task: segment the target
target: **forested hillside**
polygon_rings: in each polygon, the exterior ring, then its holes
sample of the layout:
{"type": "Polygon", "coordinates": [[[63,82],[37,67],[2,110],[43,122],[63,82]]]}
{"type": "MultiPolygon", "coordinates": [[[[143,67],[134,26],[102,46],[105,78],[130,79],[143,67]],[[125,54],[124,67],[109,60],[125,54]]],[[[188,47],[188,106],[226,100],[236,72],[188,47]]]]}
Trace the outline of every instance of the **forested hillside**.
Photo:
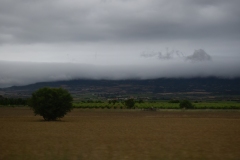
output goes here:
{"type": "Polygon", "coordinates": [[[66,81],[48,82],[44,82],[23,86],[12,86],[14,87],[0,89],[0,95],[9,96],[21,97],[25,97],[30,96],[32,92],[42,87],[62,87],[67,89],[74,95],[85,96],[90,95],[94,95],[98,97],[108,98],[111,97],[120,97],[130,95],[148,96],[157,98],[162,97],[173,97],[177,95],[200,96],[206,97],[215,96],[226,97],[232,97],[236,99],[240,93],[240,78],[230,79],[223,79],[212,77],[208,78],[180,78],[176,79],[172,78],[166,78],[146,80],[74,80],[66,81]]]}

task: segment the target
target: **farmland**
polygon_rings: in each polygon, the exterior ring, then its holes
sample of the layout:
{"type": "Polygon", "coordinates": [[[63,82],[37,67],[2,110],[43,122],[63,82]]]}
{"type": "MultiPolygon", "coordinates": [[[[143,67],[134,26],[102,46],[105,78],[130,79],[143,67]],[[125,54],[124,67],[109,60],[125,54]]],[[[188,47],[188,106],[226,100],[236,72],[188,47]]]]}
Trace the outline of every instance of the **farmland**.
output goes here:
{"type": "MultiPolygon", "coordinates": [[[[201,102],[197,101],[193,102],[195,109],[240,109],[240,102],[234,101],[203,101],[203,102],[201,102]]],[[[100,109],[108,108],[109,109],[113,108],[114,109],[121,109],[125,108],[124,101],[118,101],[115,103],[109,103],[109,101],[91,101],[87,102],[83,101],[85,102],[76,102],[74,103],[74,107],[79,108],[100,109]]],[[[169,101],[150,101],[142,102],[140,103],[136,101],[135,106],[136,109],[143,109],[152,107],[158,109],[179,109],[179,103],[173,103],[169,101]]]]}
{"type": "Polygon", "coordinates": [[[159,110],[155,112],[145,111],[138,109],[131,110],[121,109],[75,109],[61,120],[59,121],[46,122],[42,120],[42,117],[34,116],[32,111],[27,107],[0,107],[0,152],[1,150],[0,159],[65,159],[110,159],[207,159],[239,159],[240,155],[239,149],[240,139],[240,114],[239,110],[159,110]]]}

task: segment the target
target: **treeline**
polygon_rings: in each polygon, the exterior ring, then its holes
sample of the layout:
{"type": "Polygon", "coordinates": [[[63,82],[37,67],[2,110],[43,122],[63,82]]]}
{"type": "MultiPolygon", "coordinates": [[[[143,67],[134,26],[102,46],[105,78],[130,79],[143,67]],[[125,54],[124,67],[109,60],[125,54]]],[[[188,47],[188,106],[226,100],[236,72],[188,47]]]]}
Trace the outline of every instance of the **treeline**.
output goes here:
{"type": "Polygon", "coordinates": [[[135,109],[141,109],[145,110],[158,109],[179,109],[183,108],[188,109],[240,109],[240,102],[238,101],[192,101],[194,102],[184,100],[180,100],[160,101],[149,101],[137,100],[130,99],[123,101],[124,100],[119,101],[117,100],[101,101],[101,103],[98,103],[98,101],[92,101],[92,103],[89,101],[88,103],[84,102],[74,102],[73,104],[75,108],[92,109],[130,109],[128,108],[135,109]]]}
{"type": "Polygon", "coordinates": [[[28,99],[18,98],[8,98],[0,96],[0,105],[27,105],[28,103],[28,99]]]}

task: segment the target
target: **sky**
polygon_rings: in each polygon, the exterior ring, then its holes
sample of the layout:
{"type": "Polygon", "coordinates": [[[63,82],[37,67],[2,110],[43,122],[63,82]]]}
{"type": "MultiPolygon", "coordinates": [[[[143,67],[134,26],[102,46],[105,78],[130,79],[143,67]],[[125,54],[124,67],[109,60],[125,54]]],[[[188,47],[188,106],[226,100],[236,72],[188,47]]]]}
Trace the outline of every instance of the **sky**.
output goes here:
{"type": "Polygon", "coordinates": [[[83,78],[88,79],[136,79],[202,77],[213,76],[228,78],[240,77],[240,0],[201,0],[196,1],[190,0],[78,0],[0,0],[0,87],[9,87],[15,85],[24,85],[38,82],[77,79],[83,78]]]}

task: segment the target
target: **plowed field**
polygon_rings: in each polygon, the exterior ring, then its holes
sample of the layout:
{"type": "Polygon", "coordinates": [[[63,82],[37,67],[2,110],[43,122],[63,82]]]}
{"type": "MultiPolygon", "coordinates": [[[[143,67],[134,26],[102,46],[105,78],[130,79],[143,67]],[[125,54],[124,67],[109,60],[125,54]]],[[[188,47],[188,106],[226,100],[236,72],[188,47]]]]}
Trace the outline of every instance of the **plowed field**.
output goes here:
{"type": "Polygon", "coordinates": [[[27,159],[31,160],[48,159],[78,160],[82,159],[93,160],[112,160],[131,159],[129,160],[142,159],[147,160],[164,159],[168,160],[173,159],[200,159],[198,160],[206,159],[213,160],[240,159],[240,111],[201,110],[184,111],[182,110],[162,110],[155,112],[151,111],[102,109],[95,110],[91,109],[75,109],[59,121],[47,122],[43,121],[41,116],[33,116],[33,111],[28,108],[22,108],[18,107],[14,108],[4,107],[0,107],[0,159],[27,159]]]}

